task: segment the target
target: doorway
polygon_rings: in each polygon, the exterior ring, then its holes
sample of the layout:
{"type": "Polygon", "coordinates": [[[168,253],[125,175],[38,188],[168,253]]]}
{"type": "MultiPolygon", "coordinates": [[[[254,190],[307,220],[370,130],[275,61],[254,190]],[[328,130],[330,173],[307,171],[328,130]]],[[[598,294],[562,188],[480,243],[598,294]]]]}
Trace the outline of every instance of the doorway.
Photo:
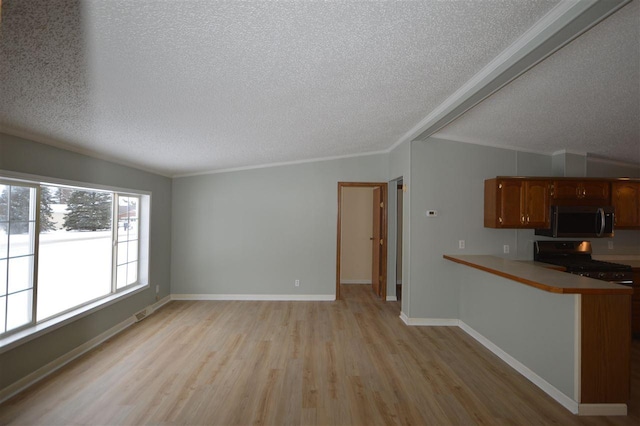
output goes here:
{"type": "MultiPolygon", "coordinates": [[[[338,182],[338,219],[337,223],[336,300],[340,300],[341,296],[343,249],[343,232],[347,230],[348,220],[344,195],[351,189],[367,189],[370,194],[369,202],[370,208],[363,211],[363,218],[371,219],[371,227],[366,245],[371,254],[370,261],[366,262],[370,264],[370,273],[371,291],[380,299],[385,301],[387,293],[387,202],[387,183],[375,182],[338,182]]],[[[359,250],[367,250],[366,247],[359,250]]]]}

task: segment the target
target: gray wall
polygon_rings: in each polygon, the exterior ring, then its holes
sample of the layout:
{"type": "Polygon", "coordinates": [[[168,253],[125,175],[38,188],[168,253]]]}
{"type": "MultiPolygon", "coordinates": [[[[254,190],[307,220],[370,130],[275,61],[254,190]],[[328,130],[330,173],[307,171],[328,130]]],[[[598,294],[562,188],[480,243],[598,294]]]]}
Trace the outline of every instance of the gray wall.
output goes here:
{"type": "Polygon", "coordinates": [[[337,185],[338,181],[387,182],[387,155],[371,155],[359,157],[179,178],[173,180],[172,294],[245,295],[335,295],[337,227],[337,185]],[[300,287],[293,287],[296,279],[300,279],[300,287]]]}
{"type": "Polygon", "coordinates": [[[499,175],[545,175],[551,172],[551,161],[550,157],[504,149],[460,143],[430,138],[426,142],[413,142],[411,156],[411,244],[410,248],[411,266],[411,304],[408,315],[414,318],[447,319],[458,318],[459,284],[451,279],[452,264],[442,258],[442,254],[489,254],[513,258],[521,257],[520,251],[527,251],[525,246],[519,247],[519,241],[530,238],[534,232],[523,234],[515,230],[503,230],[484,228],[483,222],[484,190],[484,180],[499,175]],[[426,217],[426,210],[438,210],[438,217],[426,217]],[[506,244],[510,246],[510,255],[504,255],[502,247],[506,244]],[[465,240],[465,250],[458,249],[458,240],[465,240]]]}
{"type": "Polygon", "coordinates": [[[170,261],[171,239],[170,229],[171,219],[171,180],[167,178],[55,148],[0,133],[0,170],[17,172],[87,183],[148,191],[152,193],[152,204],[150,236],[150,288],[13,349],[0,355],[0,390],[123,321],[139,310],[155,302],[155,286],[160,285],[160,297],[170,295],[170,261]]]}
{"type": "Polygon", "coordinates": [[[574,389],[575,335],[576,296],[550,293],[488,273],[451,262],[451,278],[460,284],[460,320],[551,384],[567,396],[575,399],[574,389]]]}

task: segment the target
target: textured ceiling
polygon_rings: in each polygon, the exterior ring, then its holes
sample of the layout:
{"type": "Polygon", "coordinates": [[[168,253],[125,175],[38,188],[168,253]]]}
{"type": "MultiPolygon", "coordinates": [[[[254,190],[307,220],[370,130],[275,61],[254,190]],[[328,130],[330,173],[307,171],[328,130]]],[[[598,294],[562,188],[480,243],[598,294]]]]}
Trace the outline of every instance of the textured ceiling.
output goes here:
{"type": "Polygon", "coordinates": [[[636,0],[628,4],[619,11],[587,32],[434,135],[442,138],[498,146],[507,146],[547,153],[563,150],[579,153],[586,153],[602,157],[640,165],[640,2],[636,0]]]}
{"type": "MultiPolygon", "coordinates": [[[[301,1],[275,2],[123,0],[91,1],[3,0],[0,33],[0,131],[71,149],[173,176],[225,169],[383,151],[395,143],[559,3],[547,0],[427,1],[301,1]]],[[[571,57],[593,59],[598,63],[579,65],[577,70],[563,58],[564,50],[477,107],[479,111],[547,67],[535,84],[513,94],[479,118],[471,111],[439,135],[472,142],[521,146],[546,152],[565,148],[619,157],[619,151],[599,152],[584,144],[578,149],[564,142],[593,135],[594,119],[605,120],[615,147],[638,136],[638,126],[629,125],[629,113],[638,117],[638,31],[630,28],[637,22],[637,0],[609,19],[622,21],[624,35],[603,27],[609,20],[595,28],[597,42],[584,42],[571,57]],[[558,87],[572,90],[604,80],[613,91],[603,89],[570,102],[558,93],[558,87]],[[630,105],[627,115],[598,116],[603,97],[619,111],[623,99],[630,105]],[[548,127],[550,119],[559,124],[536,139],[531,131],[515,134],[523,123],[537,130],[548,127]],[[466,120],[479,120],[481,132],[465,125],[466,120]],[[635,89],[618,85],[620,79],[628,79],[632,86],[635,78],[635,89]],[[629,8],[636,10],[630,17],[616,17],[629,8]],[[581,83],[565,77],[581,73],[581,83]],[[585,133],[581,124],[585,120],[591,125],[585,133]]]]}

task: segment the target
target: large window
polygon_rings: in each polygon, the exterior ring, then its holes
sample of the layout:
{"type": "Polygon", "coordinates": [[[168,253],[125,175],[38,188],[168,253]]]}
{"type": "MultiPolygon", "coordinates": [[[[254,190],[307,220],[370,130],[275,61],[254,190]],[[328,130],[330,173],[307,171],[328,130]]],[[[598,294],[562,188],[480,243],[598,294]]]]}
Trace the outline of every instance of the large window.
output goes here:
{"type": "Polygon", "coordinates": [[[144,283],[147,272],[141,266],[141,226],[146,220],[141,215],[149,196],[125,192],[7,180],[0,180],[0,336],[14,332],[47,320],[144,283]]]}

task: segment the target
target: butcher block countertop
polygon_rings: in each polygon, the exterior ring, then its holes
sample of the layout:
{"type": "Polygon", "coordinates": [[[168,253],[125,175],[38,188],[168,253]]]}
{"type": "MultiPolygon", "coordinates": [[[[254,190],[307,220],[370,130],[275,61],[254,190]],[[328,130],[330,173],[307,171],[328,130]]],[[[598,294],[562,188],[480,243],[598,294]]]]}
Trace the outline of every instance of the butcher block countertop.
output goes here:
{"type": "Polygon", "coordinates": [[[634,292],[631,287],[615,284],[608,282],[571,274],[548,268],[532,261],[515,261],[489,255],[442,255],[445,259],[519,282],[549,292],[563,294],[619,295],[630,295],[634,292]]]}

